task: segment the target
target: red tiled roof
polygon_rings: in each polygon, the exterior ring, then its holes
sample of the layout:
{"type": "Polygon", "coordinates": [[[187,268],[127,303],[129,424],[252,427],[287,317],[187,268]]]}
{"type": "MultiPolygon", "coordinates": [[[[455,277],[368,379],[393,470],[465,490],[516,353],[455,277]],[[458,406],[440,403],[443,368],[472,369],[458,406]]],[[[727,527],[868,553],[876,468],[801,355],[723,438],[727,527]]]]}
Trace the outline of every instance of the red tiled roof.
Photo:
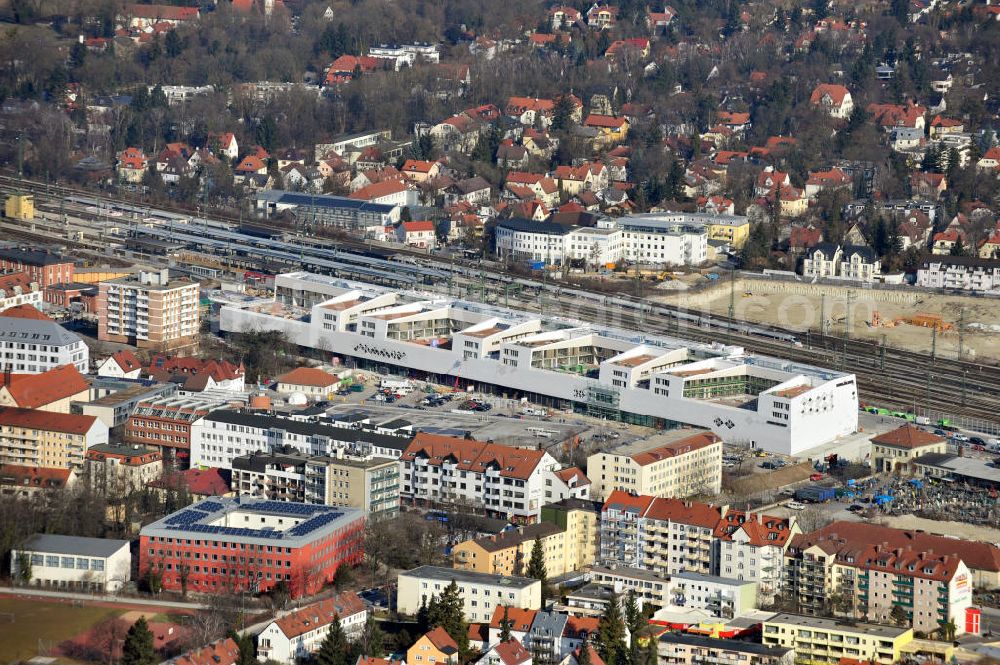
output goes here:
{"type": "Polygon", "coordinates": [[[571,615],[567,617],[567,622],[564,631],[564,636],[580,638],[586,635],[593,635],[597,633],[599,626],[599,618],[595,617],[575,616],[571,615]]]}
{"type": "Polygon", "coordinates": [[[704,503],[673,498],[664,498],[656,497],[643,515],[648,519],[677,522],[690,525],[695,525],[714,529],[722,517],[721,507],[704,503]]]}
{"type": "Polygon", "coordinates": [[[137,357],[129,349],[124,349],[114,353],[111,357],[125,373],[141,368],[141,364],[137,357]]]}
{"type": "MultiPolygon", "coordinates": [[[[534,620],[537,610],[520,608],[508,605],[507,609],[508,619],[511,624],[511,631],[524,632],[529,630],[534,620]]],[[[499,630],[504,616],[504,606],[497,605],[491,618],[490,627],[499,630]]]]}
{"type": "Polygon", "coordinates": [[[577,487],[591,484],[590,480],[578,467],[567,467],[554,473],[557,477],[568,485],[572,481],[575,479],[577,487]]]}
{"type": "Polygon", "coordinates": [[[440,651],[447,654],[458,652],[458,645],[454,640],[442,627],[438,626],[424,635],[440,651]]]}
{"type": "Polygon", "coordinates": [[[657,448],[632,455],[631,459],[641,466],[646,466],[665,459],[693,452],[719,442],[720,438],[713,433],[707,432],[690,436],[657,448]]]}
{"type": "Polygon", "coordinates": [[[624,118],[620,118],[612,116],[594,114],[590,114],[584,121],[584,125],[590,127],[594,127],[615,129],[619,129],[628,122],[624,118]]]}
{"type": "Polygon", "coordinates": [[[346,592],[338,595],[301,608],[284,616],[276,621],[279,628],[286,637],[293,638],[313,630],[320,626],[325,626],[331,624],[335,616],[343,619],[365,611],[365,605],[355,592],[346,592]]]}
{"type": "Polygon", "coordinates": [[[38,320],[45,320],[50,321],[52,319],[30,304],[21,304],[9,308],[0,312],[0,316],[25,319],[38,320]]]}
{"type": "Polygon", "coordinates": [[[0,425],[36,429],[43,431],[58,432],[69,434],[80,435],[86,434],[90,430],[97,418],[93,416],[57,413],[25,408],[5,407],[0,407],[0,425]]]}
{"type": "Polygon", "coordinates": [[[790,547],[797,550],[803,550],[816,545],[831,553],[842,551],[846,552],[859,553],[868,548],[874,549],[877,544],[881,550],[910,549],[914,551],[932,551],[938,555],[947,555],[963,561],[970,569],[1000,573],[1000,548],[985,542],[963,540],[916,531],[899,529],[869,523],[838,521],[810,533],[797,535],[791,539],[790,547]]]}
{"type": "Polygon", "coordinates": [[[213,359],[203,360],[195,357],[173,358],[157,354],[144,372],[150,377],[161,382],[182,382],[182,386],[185,390],[196,391],[203,391],[207,386],[209,377],[217,382],[236,379],[244,375],[244,369],[242,364],[238,365],[225,360],[217,360],[213,359]]]}
{"type": "Polygon", "coordinates": [[[334,375],[317,368],[299,367],[278,377],[277,381],[284,384],[309,386],[322,388],[331,386],[339,382],[339,379],[334,375]]]}
{"type": "Polygon", "coordinates": [[[825,95],[829,95],[834,105],[841,106],[845,100],[846,96],[850,94],[847,88],[842,85],[836,84],[820,84],[813,91],[810,99],[811,103],[816,104],[820,103],[825,95]]]}
{"type": "Polygon", "coordinates": [[[36,374],[12,374],[6,383],[0,382],[0,389],[6,389],[16,405],[22,409],[38,409],[44,406],[87,391],[90,387],[85,377],[71,363],[36,374]]]}
{"type": "Polygon", "coordinates": [[[402,222],[402,227],[406,233],[433,232],[435,227],[433,221],[427,220],[415,220],[417,221],[402,222]]]}
{"type": "Polygon", "coordinates": [[[235,665],[239,659],[239,648],[231,638],[225,638],[188,652],[168,661],[172,665],[235,665]]]}
{"type": "Polygon", "coordinates": [[[491,467],[497,468],[501,476],[526,479],[534,472],[544,455],[544,451],[524,449],[498,444],[420,432],[415,437],[401,457],[402,462],[413,461],[419,457],[426,457],[430,465],[439,466],[447,460],[453,461],[459,470],[481,473],[491,467]]]}
{"type": "Polygon", "coordinates": [[[191,494],[202,496],[223,496],[231,492],[229,483],[222,475],[220,469],[213,468],[207,469],[192,468],[183,472],[184,479],[187,487],[191,494]]]}
{"type": "Polygon", "coordinates": [[[735,533],[742,530],[747,536],[749,544],[756,547],[769,546],[783,547],[791,535],[791,526],[788,520],[784,518],[736,510],[729,510],[716,526],[715,537],[725,540],[731,540],[735,533]]]}
{"type": "Polygon", "coordinates": [[[607,498],[602,508],[602,513],[611,510],[623,511],[629,509],[641,515],[645,513],[653,501],[653,497],[645,495],[635,495],[619,490],[614,490],[607,498]]]}
{"type": "Polygon", "coordinates": [[[369,201],[405,191],[408,189],[407,184],[399,180],[392,179],[388,179],[368,185],[350,194],[348,198],[359,200],[365,200],[369,201]]]}
{"type": "MultiPolygon", "coordinates": [[[[27,273],[23,272],[17,272],[0,275],[0,290],[4,291],[7,297],[13,296],[16,289],[20,288],[22,293],[30,293],[33,282],[27,273]]],[[[40,316],[37,318],[48,319],[36,309],[32,307],[40,316]]]]}
{"type": "Polygon", "coordinates": [[[71,469],[62,469],[46,467],[33,467],[5,464],[0,464],[0,484],[6,483],[25,488],[58,488],[67,486],[72,473],[71,469]]]}
{"type": "Polygon", "coordinates": [[[520,641],[512,637],[509,641],[502,642],[493,648],[503,665],[518,665],[532,660],[532,654],[522,645],[520,641]]]}
{"type": "Polygon", "coordinates": [[[910,424],[906,424],[898,428],[872,438],[871,442],[877,444],[900,448],[913,449],[945,442],[945,438],[926,431],[910,424]]]}
{"type": "Polygon", "coordinates": [[[437,162],[431,161],[425,161],[409,159],[404,162],[402,169],[403,173],[404,172],[429,173],[437,162]]]}

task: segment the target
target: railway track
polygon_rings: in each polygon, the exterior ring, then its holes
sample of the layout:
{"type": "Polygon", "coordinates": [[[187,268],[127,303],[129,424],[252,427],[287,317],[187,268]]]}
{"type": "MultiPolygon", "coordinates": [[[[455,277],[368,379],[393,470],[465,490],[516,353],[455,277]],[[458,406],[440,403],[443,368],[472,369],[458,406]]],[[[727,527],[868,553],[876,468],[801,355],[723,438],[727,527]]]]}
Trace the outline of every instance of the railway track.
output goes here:
{"type": "MultiPolygon", "coordinates": [[[[603,306],[593,306],[559,295],[567,289],[557,284],[543,284],[490,272],[490,279],[527,284],[546,291],[546,299],[577,315],[599,322],[667,334],[703,342],[724,342],[742,345],[749,351],[786,360],[832,368],[857,375],[861,401],[910,412],[919,406],[927,413],[964,416],[995,422],[1000,411],[1000,367],[964,359],[944,358],[861,340],[809,332],[783,331],[786,338],[796,340],[796,344],[742,334],[734,330],[742,322],[715,315],[701,315],[702,325],[695,325],[676,316],[657,316],[656,311],[676,312],[685,310],[630,296],[591,293],[595,299],[604,298],[603,306]]],[[[120,201],[79,188],[25,181],[0,174],[0,191],[30,190],[38,196],[63,198],[67,196],[98,197],[115,204],[120,201]]],[[[395,253],[416,258],[469,280],[486,275],[476,264],[466,261],[446,261],[422,252],[399,248],[395,253]]],[[[67,206],[65,202],[54,204],[43,202],[40,208],[51,213],[73,209],[73,215],[98,220],[100,216],[67,206]]],[[[344,238],[328,241],[346,249],[365,250],[369,245],[361,240],[344,238]]],[[[51,235],[20,230],[19,235],[42,242],[52,242],[51,235]]],[[[254,226],[285,232],[288,228],[255,219],[254,226]]],[[[170,205],[156,208],[192,217],[193,211],[170,205]]],[[[230,215],[212,213],[213,220],[237,224],[240,220],[230,215]]],[[[300,238],[304,247],[323,245],[324,238],[300,238]]],[[[90,246],[67,238],[63,244],[83,249],[90,246]]]]}

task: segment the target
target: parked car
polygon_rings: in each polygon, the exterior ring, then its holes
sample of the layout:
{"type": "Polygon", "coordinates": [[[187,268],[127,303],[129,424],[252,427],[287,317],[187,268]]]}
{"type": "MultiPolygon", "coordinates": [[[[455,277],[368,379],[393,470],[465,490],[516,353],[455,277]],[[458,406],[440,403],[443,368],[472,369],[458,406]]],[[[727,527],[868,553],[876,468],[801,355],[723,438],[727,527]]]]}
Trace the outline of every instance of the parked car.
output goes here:
{"type": "Polygon", "coordinates": [[[789,509],[798,511],[806,509],[806,505],[802,503],[796,501],[792,501],[784,505],[789,509]]]}
{"type": "Polygon", "coordinates": [[[973,436],[968,439],[972,444],[984,447],[988,445],[986,440],[977,436],[973,436]]]}
{"type": "Polygon", "coordinates": [[[853,504],[847,508],[848,511],[856,513],[864,511],[866,507],[860,504],[853,504]]]}
{"type": "Polygon", "coordinates": [[[963,434],[955,432],[957,433],[952,433],[951,437],[953,441],[962,442],[969,442],[969,437],[963,434]]]}
{"type": "Polygon", "coordinates": [[[824,476],[821,472],[817,472],[810,475],[810,481],[817,481],[821,480],[824,476]]]}

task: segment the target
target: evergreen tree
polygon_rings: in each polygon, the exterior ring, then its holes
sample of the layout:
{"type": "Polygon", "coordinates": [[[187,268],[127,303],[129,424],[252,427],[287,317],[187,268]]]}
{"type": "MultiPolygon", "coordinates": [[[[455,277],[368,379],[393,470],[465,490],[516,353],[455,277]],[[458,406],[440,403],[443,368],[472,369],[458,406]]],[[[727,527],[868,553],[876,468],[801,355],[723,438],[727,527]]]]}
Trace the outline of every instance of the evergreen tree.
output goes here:
{"type": "Polygon", "coordinates": [[[604,613],[599,620],[596,646],[599,654],[604,661],[606,665],[625,665],[628,651],[625,642],[625,627],[617,595],[612,595],[604,613]]]}
{"type": "Polygon", "coordinates": [[[639,631],[644,623],[642,613],[639,607],[634,590],[630,590],[627,594],[624,607],[625,617],[625,623],[633,637],[639,631]]]}
{"type": "Polygon", "coordinates": [[[241,635],[234,630],[230,630],[227,636],[235,642],[239,650],[239,655],[235,665],[256,665],[257,661],[256,656],[253,637],[249,634],[241,635]]]}
{"type": "Polygon", "coordinates": [[[547,573],[545,565],[544,550],[540,538],[536,536],[532,549],[527,569],[527,577],[537,579],[541,581],[543,602],[546,596],[547,580],[547,573]]]}
{"type": "Polygon", "coordinates": [[[573,121],[572,117],[575,110],[575,106],[572,99],[569,95],[561,95],[556,98],[553,109],[553,114],[551,128],[555,131],[565,131],[571,128],[573,121]]]}
{"type": "Polygon", "coordinates": [[[952,246],[950,250],[950,255],[955,256],[962,256],[966,254],[966,250],[962,239],[960,235],[952,246]]]}
{"type": "Polygon", "coordinates": [[[509,606],[504,606],[504,610],[502,618],[500,622],[500,642],[508,642],[511,638],[511,627],[512,623],[509,617],[509,606]]]}
{"type": "Polygon", "coordinates": [[[464,603],[459,591],[457,583],[453,580],[441,593],[438,597],[432,599],[428,607],[428,619],[430,628],[441,626],[455,641],[459,647],[460,654],[465,655],[468,651],[468,625],[464,616],[464,603]]]}
{"type": "Polygon", "coordinates": [[[376,658],[383,658],[385,655],[385,634],[375,620],[374,614],[369,613],[359,641],[360,655],[376,658]]]}
{"type": "Polygon", "coordinates": [[[129,629],[126,635],[122,649],[121,665],[153,665],[158,662],[154,647],[154,637],[148,626],[145,617],[140,617],[129,629]]]}
{"type": "Polygon", "coordinates": [[[581,644],[576,660],[577,660],[577,665],[591,665],[590,644],[586,637],[581,644]]]}
{"type": "Polygon", "coordinates": [[[347,665],[347,659],[349,644],[338,615],[335,615],[330,627],[314,657],[317,665],[347,665]]]}
{"type": "Polygon", "coordinates": [[[422,598],[421,605],[416,615],[416,621],[418,629],[421,633],[425,633],[430,629],[429,610],[426,598],[422,598]]]}

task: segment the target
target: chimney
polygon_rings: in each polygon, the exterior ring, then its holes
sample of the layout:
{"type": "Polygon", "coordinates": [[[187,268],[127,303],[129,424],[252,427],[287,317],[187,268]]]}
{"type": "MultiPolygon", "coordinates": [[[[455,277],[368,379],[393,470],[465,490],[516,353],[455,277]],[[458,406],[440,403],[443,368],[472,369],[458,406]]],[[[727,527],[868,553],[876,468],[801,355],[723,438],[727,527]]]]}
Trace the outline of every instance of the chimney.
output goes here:
{"type": "Polygon", "coordinates": [[[760,512],[757,513],[757,518],[758,524],[763,524],[763,514],[760,512]]]}
{"type": "Polygon", "coordinates": [[[3,381],[2,386],[9,386],[11,382],[10,383],[11,375],[11,365],[8,363],[5,367],[3,374],[3,381]]]}

